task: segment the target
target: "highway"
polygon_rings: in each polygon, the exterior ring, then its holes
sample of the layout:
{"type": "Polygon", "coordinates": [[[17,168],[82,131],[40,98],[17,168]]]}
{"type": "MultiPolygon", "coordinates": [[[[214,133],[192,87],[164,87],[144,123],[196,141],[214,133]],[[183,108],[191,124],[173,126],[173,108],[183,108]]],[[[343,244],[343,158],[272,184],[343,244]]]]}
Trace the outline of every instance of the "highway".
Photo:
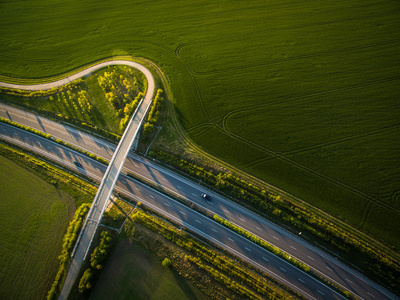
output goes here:
{"type": "MultiPolygon", "coordinates": [[[[198,204],[211,212],[219,215],[242,227],[256,235],[284,250],[291,255],[306,263],[340,285],[356,294],[363,299],[399,299],[392,294],[378,285],[319,249],[307,243],[303,240],[260,217],[254,213],[210,191],[205,191],[212,196],[212,201],[208,202],[203,200],[200,195],[205,189],[199,185],[187,179],[159,166],[153,162],[137,156],[131,153],[126,160],[123,171],[129,170],[180,196],[198,204]]],[[[0,116],[45,132],[105,158],[109,159],[114,151],[115,146],[64,125],[59,124],[38,116],[3,105],[0,105],[0,116]]],[[[197,219],[199,223],[181,214],[173,214],[169,211],[176,206],[168,206],[158,201],[153,202],[161,196],[157,192],[157,197],[139,193],[141,201],[156,210],[160,209],[162,214],[169,216],[176,221],[185,222],[184,226],[196,232],[201,231],[202,235],[212,239],[214,231],[209,232],[202,227],[203,221],[197,219]]],[[[258,250],[247,251],[251,246],[245,246],[244,251],[240,252],[234,246],[238,246],[238,241],[224,240],[226,246],[230,247],[238,256],[245,255],[249,259],[266,268],[271,268],[271,264],[261,257],[267,258],[269,262],[274,261],[268,257],[256,255],[258,250]]],[[[284,267],[279,267],[272,272],[291,284],[309,285],[308,281],[303,277],[291,278],[289,282],[285,276],[288,269],[284,267]],[[299,278],[306,283],[300,282],[299,278]]],[[[307,298],[324,299],[328,298],[329,291],[323,291],[322,287],[309,290],[305,287],[301,287],[307,298]]],[[[78,159],[84,167],[81,172],[85,173],[91,170],[93,164],[87,157],[78,159]]],[[[138,191],[128,185],[125,189],[139,198],[138,191]]],[[[7,134],[11,129],[2,124],[1,134],[7,134]]],[[[97,174],[90,171],[91,176],[102,176],[97,174]]],[[[224,241],[218,237],[213,242],[224,241]]],[[[333,294],[332,299],[338,297],[337,293],[333,294]]],[[[208,220],[215,226],[219,226],[215,222],[208,220]]],[[[255,245],[246,240],[247,244],[255,245]]],[[[121,188],[118,183],[117,189],[121,188]]],[[[11,136],[15,136],[14,132],[11,136]]]]}

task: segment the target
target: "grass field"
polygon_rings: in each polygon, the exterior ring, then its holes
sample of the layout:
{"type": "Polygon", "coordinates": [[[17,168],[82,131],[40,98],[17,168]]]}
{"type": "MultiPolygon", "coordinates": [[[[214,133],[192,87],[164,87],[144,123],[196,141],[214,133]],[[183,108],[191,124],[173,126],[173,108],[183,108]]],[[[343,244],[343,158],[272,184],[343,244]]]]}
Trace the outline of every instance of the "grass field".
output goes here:
{"type": "Polygon", "coordinates": [[[237,167],[293,194],[389,244],[400,247],[400,185],[399,141],[400,50],[400,2],[390,0],[331,0],[315,2],[293,1],[254,1],[250,4],[242,1],[184,1],[162,2],[118,0],[111,2],[41,0],[34,3],[14,1],[3,2],[0,11],[0,76],[34,78],[54,76],[99,59],[116,55],[142,56],[155,62],[168,76],[179,119],[191,139],[204,150],[237,167]]]}
{"type": "Polygon", "coordinates": [[[119,242],[113,254],[109,259],[107,264],[100,277],[91,295],[90,299],[109,299],[118,295],[118,299],[163,299],[167,300],[182,299],[208,299],[207,297],[172,270],[163,266],[150,252],[135,243],[130,243],[127,239],[119,242]]]}
{"type": "Polygon", "coordinates": [[[74,205],[72,200],[67,194],[41,179],[36,175],[4,157],[0,156],[0,208],[0,225],[2,229],[0,233],[0,299],[44,299],[57,271],[58,262],[57,258],[60,253],[62,239],[73,211],[74,205]]]}

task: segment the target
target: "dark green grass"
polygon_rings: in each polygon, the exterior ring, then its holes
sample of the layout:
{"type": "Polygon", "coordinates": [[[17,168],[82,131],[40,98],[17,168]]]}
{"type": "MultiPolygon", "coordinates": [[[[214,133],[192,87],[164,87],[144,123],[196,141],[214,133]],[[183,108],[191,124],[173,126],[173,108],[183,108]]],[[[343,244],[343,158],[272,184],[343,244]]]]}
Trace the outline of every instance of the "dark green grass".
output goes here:
{"type": "Polygon", "coordinates": [[[73,202],[67,194],[41,179],[36,175],[4,157],[0,156],[0,212],[0,225],[2,229],[0,233],[0,299],[44,299],[57,271],[58,262],[57,258],[60,252],[62,242],[61,240],[73,211],[73,202]]]}
{"type": "Polygon", "coordinates": [[[109,299],[114,298],[117,294],[119,299],[163,299],[167,300],[184,299],[208,299],[198,289],[189,284],[175,272],[170,269],[165,267],[153,256],[146,250],[135,243],[131,243],[127,240],[122,240],[117,246],[112,256],[108,259],[108,263],[102,272],[100,277],[91,295],[90,299],[109,299]]]}
{"type": "Polygon", "coordinates": [[[400,246],[399,222],[385,222],[384,214],[364,213],[369,201],[375,203],[370,210],[391,209],[399,220],[398,209],[390,199],[392,194],[400,191],[400,168],[398,139],[400,82],[400,3],[396,1],[357,0],[353,1],[333,0],[315,2],[293,1],[256,1],[251,3],[240,1],[168,1],[163,2],[118,0],[111,2],[73,1],[65,2],[50,0],[31,3],[13,1],[2,3],[0,14],[0,75],[9,77],[38,78],[58,75],[99,59],[116,55],[130,55],[150,58],[168,75],[179,119],[193,141],[206,151],[243,170],[292,193],[390,244],[400,246]]]}

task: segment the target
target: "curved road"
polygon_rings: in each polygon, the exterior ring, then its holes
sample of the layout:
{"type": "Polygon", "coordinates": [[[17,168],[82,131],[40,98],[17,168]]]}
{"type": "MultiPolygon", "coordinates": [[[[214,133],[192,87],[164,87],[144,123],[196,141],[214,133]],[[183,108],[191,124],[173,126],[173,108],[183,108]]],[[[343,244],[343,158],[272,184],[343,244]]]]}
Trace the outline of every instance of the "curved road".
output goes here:
{"type": "Polygon", "coordinates": [[[21,85],[2,83],[0,84],[5,87],[28,90],[43,90],[62,86],[71,81],[90,74],[94,71],[109,65],[116,65],[120,64],[130,66],[138,69],[145,75],[148,83],[146,94],[139,104],[136,110],[131,118],[117,147],[112,156],[111,160],[103,177],[78,238],[72,254],[73,256],[59,299],[67,299],[71,289],[79,273],[81,266],[86,258],[104,211],[111,196],[115,185],[126,158],[140,129],[153,98],[155,87],[154,77],[148,69],[138,63],[124,60],[112,60],[95,65],[66,78],[49,83],[32,85],[21,85]]]}
{"type": "MultiPolygon", "coordinates": [[[[300,260],[308,264],[313,268],[345,288],[353,292],[363,299],[397,299],[394,295],[319,249],[310,245],[297,237],[238,205],[210,191],[206,191],[214,198],[211,202],[205,202],[201,199],[200,195],[204,188],[197,184],[187,179],[161,167],[154,163],[136,155],[130,154],[125,164],[125,169],[151,181],[159,186],[198,204],[213,213],[217,214],[273,244],[300,260]]],[[[0,116],[45,132],[107,159],[111,157],[115,150],[115,146],[89,135],[69,127],[23,111],[4,105],[0,105],[0,116]]],[[[90,68],[66,79],[55,82],[52,84],[62,85],[76,78],[78,74],[82,76],[87,75],[99,68],[116,63],[111,61],[90,68]]],[[[319,289],[304,294],[308,298],[331,298],[319,289]]],[[[187,222],[183,225],[197,232],[200,223],[188,226],[187,222]]],[[[81,161],[85,168],[77,171],[86,173],[86,158],[81,161]]],[[[166,206],[161,213],[171,216],[166,206]]],[[[36,85],[36,89],[44,89],[46,84],[36,85]]],[[[8,126],[2,128],[4,134],[11,130],[8,126]]],[[[299,285],[305,280],[299,277],[295,279],[299,285]]],[[[182,215],[171,217],[175,220],[177,218],[182,221],[182,215]]],[[[248,260],[250,252],[238,255],[247,257],[248,260]]],[[[140,198],[145,203],[150,201],[148,196],[147,200],[140,198]]],[[[294,282],[290,281],[285,283],[293,286],[294,282]]],[[[120,64],[125,64],[125,61],[116,61],[120,64]]],[[[22,88],[33,89],[27,85],[22,88]]],[[[132,66],[138,63],[129,62],[132,66]]],[[[221,239],[210,238],[217,241],[221,239]]],[[[15,84],[8,87],[16,87],[15,84]]],[[[250,248],[246,245],[245,249],[250,248]]]]}

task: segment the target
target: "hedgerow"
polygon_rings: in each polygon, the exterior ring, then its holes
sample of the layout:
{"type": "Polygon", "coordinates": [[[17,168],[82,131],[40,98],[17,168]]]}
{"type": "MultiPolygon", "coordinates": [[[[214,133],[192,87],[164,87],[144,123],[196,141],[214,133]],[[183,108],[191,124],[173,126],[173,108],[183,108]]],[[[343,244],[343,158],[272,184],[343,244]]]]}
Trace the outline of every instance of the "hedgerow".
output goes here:
{"type": "Polygon", "coordinates": [[[266,190],[248,182],[237,176],[231,174],[209,170],[192,163],[156,149],[152,149],[148,154],[156,159],[176,168],[181,171],[192,176],[240,201],[245,203],[262,212],[302,231],[306,231],[319,238],[329,243],[344,253],[348,253],[355,249],[367,257],[371,261],[369,271],[383,280],[393,288],[400,288],[400,263],[394,259],[386,255],[366,242],[349,232],[343,230],[328,220],[318,216],[305,208],[305,207],[283,198],[279,195],[271,193],[266,190]]]}
{"type": "Polygon", "coordinates": [[[69,224],[67,231],[63,239],[63,243],[61,255],[59,257],[60,265],[54,281],[48,294],[47,297],[48,300],[52,299],[56,299],[61,290],[62,284],[65,277],[67,273],[67,269],[70,259],[72,250],[84,221],[84,219],[91,205],[86,203],[80,206],[75,213],[73,220],[69,224]]]}

